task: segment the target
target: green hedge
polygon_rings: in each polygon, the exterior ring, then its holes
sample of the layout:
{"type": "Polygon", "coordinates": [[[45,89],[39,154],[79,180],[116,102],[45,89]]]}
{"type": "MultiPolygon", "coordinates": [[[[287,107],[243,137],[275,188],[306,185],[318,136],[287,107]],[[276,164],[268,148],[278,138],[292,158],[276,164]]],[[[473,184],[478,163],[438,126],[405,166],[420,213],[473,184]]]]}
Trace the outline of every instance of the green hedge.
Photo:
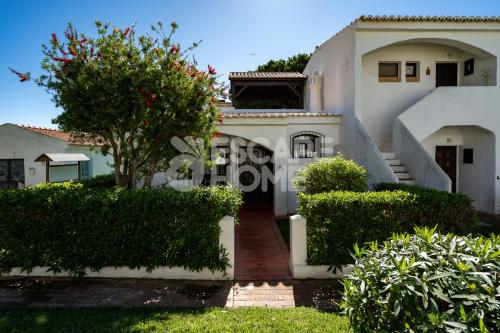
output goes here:
{"type": "Polygon", "coordinates": [[[500,332],[500,302],[498,296],[500,281],[500,238],[492,235],[490,239],[438,234],[432,229],[416,228],[414,235],[395,235],[381,246],[374,244],[355,252],[356,262],[353,270],[346,281],[343,306],[355,332],[500,332]]]}
{"type": "Polygon", "coordinates": [[[80,180],[79,183],[81,183],[84,187],[91,188],[111,188],[116,186],[114,173],[109,174],[99,175],[98,175],[88,179],[80,180]]]}
{"type": "Polygon", "coordinates": [[[414,195],[402,191],[390,192],[347,192],[339,191],[311,195],[298,193],[298,213],[307,219],[307,262],[311,265],[331,265],[336,267],[353,261],[350,253],[355,243],[362,244],[369,241],[380,240],[385,240],[395,232],[409,231],[413,226],[412,207],[414,203],[414,195]]]}
{"type": "Polygon", "coordinates": [[[438,225],[440,230],[462,234],[471,232],[475,226],[477,221],[477,216],[476,211],[472,205],[472,200],[467,195],[460,193],[451,193],[428,188],[407,185],[399,183],[382,183],[376,186],[376,191],[404,191],[415,195],[415,224],[431,227],[438,225]]]}
{"type": "Polygon", "coordinates": [[[181,192],[168,188],[138,190],[86,188],[79,184],[68,183],[60,185],[51,185],[0,192],[0,269],[7,272],[13,267],[20,267],[28,271],[35,266],[48,266],[53,271],[67,270],[74,275],[82,275],[86,266],[96,271],[105,266],[145,267],[149,270],[159,266],[179,266],[192,270],[210,269],[224,271],[228,263],[225,250],[218,245],[220,231],[219,220],[226,215],[236,216],[241,203],[241,192],[235,188],[217,187],[200,188],[187,192],[181,192]]]}
{"type": "Polygon", "coordinates": [[[415,225],[432,227],[437,225],[439,230],[445,232],[466,233],[471,231],[475,224],[475,212],[468,197],[461,194],[454,194],[426,189],[412,188],[406,191],[356,192],[330,192],[311,195],[299,192],[298,201],[298,212],[307,219],[307,233],[308,263],[313,265],[326,264],[336,266],[352,262],[351,251],[355,242],[361,245],[367,242],[376,240],[381,241],[386,240],[392,233],[411,232],[415,225]]]}

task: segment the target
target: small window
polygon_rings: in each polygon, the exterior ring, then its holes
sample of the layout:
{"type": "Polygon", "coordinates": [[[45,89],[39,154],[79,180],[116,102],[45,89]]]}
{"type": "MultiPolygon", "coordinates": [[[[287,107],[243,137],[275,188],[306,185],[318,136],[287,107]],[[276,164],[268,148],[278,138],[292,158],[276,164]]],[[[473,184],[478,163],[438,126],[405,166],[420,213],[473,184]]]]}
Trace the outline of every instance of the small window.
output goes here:
{"type": "Polygon", "coordinates": [[[463,149],[463,163],[466,164],[473,164],[473,149],[467,148],[465,149],[463,149]]]}
{"type": "Polygon", "coordinates": [[[320,157],[322,156],[321,151],[322,150],[321,143],[321,136],[317,134],[308,132],[301,132],[292,137],[292,158],[309,158],[320,157]]]}
{"type": "Polygon", "coordinates": [[[90,172],[91,174],[90,167],[90,161],[84,161],[80,162],[80,178],[83,179],[87,179],[91,177],[90,172]]]}
{"type": "Polygon", "coordinates": [[[406,77],[406,82],[419,82],[419,63],[417,62],[406,62],[406,67],[405,71],[406,77]]]}
{"type": "Polygon", "coordinates": [[[400,69],[400,63],[398,62],[380,62],[378,66],[379,71],[378,76],[379,74],[379,82],[400,82],[401,80],[400,69]]]}

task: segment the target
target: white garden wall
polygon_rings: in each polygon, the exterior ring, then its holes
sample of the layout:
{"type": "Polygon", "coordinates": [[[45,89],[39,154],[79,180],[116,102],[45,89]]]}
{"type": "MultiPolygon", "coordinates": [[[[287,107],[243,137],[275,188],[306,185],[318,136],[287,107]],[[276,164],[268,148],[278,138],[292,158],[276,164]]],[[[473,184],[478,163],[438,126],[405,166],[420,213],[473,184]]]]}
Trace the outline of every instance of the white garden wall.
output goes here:
{"type": "MultiPolygon", "coordinates": [[[[234,218],[230,216],[225,216],[219,223],[221,229],[221,233],[219,237],[219,245],[225,248],[227,252],[230,266],[223,272],[217,271],[212,273],[209,269],[204,269],[200,271],[191,271],[181,267],[159,267],[148,273],[144,267],[137,269],[131,269],[127,267],[103,267],[100,271],[96,272],[86,269],[86,277],[109,278],[140,278],[163,279],[198,280],[230,280],[234,279],[235,256],[234,218]]],[[[66,277],[70,275],[66,272],[58,273],[49,272],[47,267],[35,267],[30,273],[22,272],[20,268],[14,268],[8,273],[1,273],[2,276],[41,276],[46,277],[51,276],[66,277]]]]}

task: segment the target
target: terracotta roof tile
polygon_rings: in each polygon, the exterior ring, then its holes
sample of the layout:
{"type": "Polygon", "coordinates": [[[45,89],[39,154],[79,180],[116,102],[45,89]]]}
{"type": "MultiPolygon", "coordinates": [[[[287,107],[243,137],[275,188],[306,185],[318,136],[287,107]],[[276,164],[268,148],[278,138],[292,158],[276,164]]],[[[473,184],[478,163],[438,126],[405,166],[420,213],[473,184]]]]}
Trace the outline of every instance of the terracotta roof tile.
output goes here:
{"type": "Polygon", "coordinates": [[[18,125],[19,127],[33,131],[37,133],[58,139],[66,142],[73,145],[93,145],[97,143],[98,145],[103,143],[95,142],[89,138],[83,137],[78,135],[74,133],[64,132],[59,130],[48,128],[40,127],[25,125],[18,125]]]}
{"type": "Polygon", "coordinates": [[[300,112],[260,112],[234,111],[229,112],[223,112],[224,118],[276,118],[299,117],[330,117],[341,116],[341,114],[335,113],[328,113],[326,112],[322,113],[300,112]]]}
{"type": "Polygon", "coordinates": [[[380,15],[363,15],[358,18],[359,21],[370,22],[472,22],[476,23],[481,22],[489,22],[500,23],[500,16],[418,16],[380,15]]]}
{"type": "Polygon", "coordinates": [[[229,76],[229,80],[303,80],[307,79],[307,76],[302,74],[298,72],[230,72],[229,76]]]}

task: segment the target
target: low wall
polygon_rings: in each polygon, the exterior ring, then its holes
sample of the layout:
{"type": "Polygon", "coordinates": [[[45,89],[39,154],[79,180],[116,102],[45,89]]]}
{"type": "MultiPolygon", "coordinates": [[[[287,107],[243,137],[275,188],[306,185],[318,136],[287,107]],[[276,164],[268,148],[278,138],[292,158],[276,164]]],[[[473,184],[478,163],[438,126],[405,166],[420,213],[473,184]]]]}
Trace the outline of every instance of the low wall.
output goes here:
{"type": "Polygon", "coordinates": [[[299,215],[295,215],[290,217],[289,221],[290,225],[290,270],[294,279],[322,279],[341,278],[350,272],[350,268],[346,266],[340,271],[338,270],[333,272],[328,270],[329,266],[327,265],[307,265],[307,228],[306,219],[299,215]]]}
{"type": "Polygon", "coordinates": [[[387,182],[398,182],[398,179],[367,132],[363,125],[356,117],[353,112],[347,111],[343,113],[341,132],[341,142],[347,158],[351,159],[364,167],[368,173],[368,184],[371,189],[377,184],[387,182]]]}
{"type": "Polygon", "coordinates": [[[447,175],[432,158],[398,117],[393,124],[393,147],[396,154],[402,163],[407,168],[409,173],[413,176],[417,185],[432,188],[439,190],[451,192],[452,186],[451,180],[447,175]]]}
{"type": "MultiPolygon", "coordinates": [[[[86,269],[86,277],[109,278],[141,278],[162,279],[197,280],[230,280],[234,279],[235,254],[234,218],[230,216],[226,216],[219,221],[221,233],[219,237],[219,245],[225,248],[229,259],[229,265],[224,272],[218,271],[212,272],[208,269],[204,269],[200,271],[192,271],[179,267],[159,267],[148,273],[144,267],[133,269],[126,267],[103,267],[97,272],[86,269]]],[[[13,268],[10,272],[0,274],[3,276],[8,276],[12,277],[19,276],[54,277],[52,276],[64,277],[71,276],[66,272],[56,273],[48,271],[48,267],[34,267],[30,273],[22,272],[20,268],[13,268]]]]}

